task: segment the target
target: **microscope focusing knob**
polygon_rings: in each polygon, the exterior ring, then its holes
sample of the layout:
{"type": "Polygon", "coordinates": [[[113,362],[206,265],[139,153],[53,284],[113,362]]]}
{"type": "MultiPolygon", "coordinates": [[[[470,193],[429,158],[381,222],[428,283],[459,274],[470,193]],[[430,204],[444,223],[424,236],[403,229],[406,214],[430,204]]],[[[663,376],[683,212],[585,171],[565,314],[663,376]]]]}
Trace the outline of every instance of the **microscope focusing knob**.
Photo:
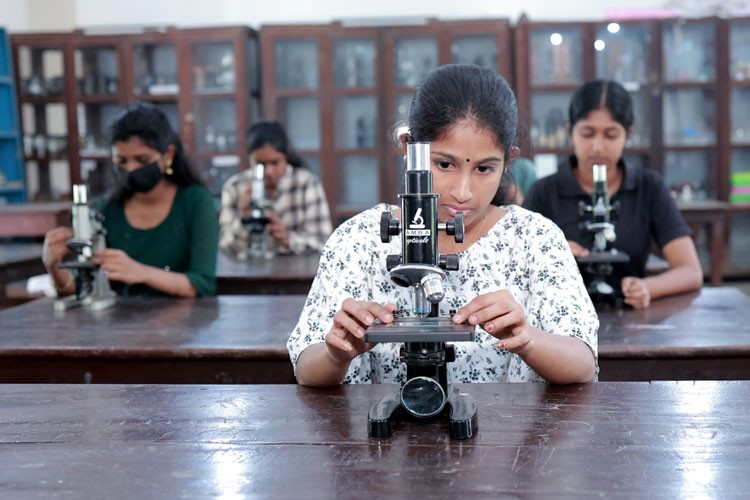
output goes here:
{"type": "Polygon", "coordinates": [[[448,222],[446,225],[446,231],[449,235],[452,234],[454,235],[455,242],[460,243],[464,242],[464,216],[462,212],[457,212],[453,220],[448,222]],[[448,232],[447,227],[452,226],[451,229],[452,232],[448,232]]]}
{"type": "Polygon", "coordinates": [[[391,239],[391,236],[397,236],[400,232],[400,222],[391,212],[387,211],[381,214],[380,229],[380,235],[382,243],[389,243],[391,239]]]}
{"type": "Polygon", "coordinates": [[[459,258],[457,254],[442,254],[439,258],[439,266],[443,269],[447,271],[457,271],[459,268],[459,258]]]}
{"type": "Polygon", "coordinates": [[[386,261],[386,267],[389,272],[401,263],[401,256],[399,255],[388,255],[386,261]]]}

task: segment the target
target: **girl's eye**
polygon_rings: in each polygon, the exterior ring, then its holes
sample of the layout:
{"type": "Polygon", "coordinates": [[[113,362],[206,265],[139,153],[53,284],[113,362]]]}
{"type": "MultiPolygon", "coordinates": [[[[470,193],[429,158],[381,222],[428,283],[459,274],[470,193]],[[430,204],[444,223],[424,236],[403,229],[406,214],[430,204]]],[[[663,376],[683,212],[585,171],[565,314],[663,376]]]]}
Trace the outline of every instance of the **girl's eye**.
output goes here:
{"type": "Polygon", "coordinates": [[[477,167],[477,171],[481,173],[489,173],[494,171],[495,170],[494,167],[486,165],[481,165],[477,167]]]}
{"type": "Polygon", "coordinates": [[[447,169],[451,167],[452,166],[451,163],[450,163],[446,161],[436,161],[437,166],[442,169],[447,169]]]}

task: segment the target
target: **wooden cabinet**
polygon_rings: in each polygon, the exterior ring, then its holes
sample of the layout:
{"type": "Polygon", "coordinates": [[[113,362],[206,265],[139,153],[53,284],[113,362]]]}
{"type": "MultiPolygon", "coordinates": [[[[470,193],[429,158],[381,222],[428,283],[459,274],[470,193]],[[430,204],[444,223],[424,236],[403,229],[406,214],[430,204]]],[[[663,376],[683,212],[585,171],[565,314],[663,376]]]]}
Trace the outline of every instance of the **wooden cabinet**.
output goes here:
{"type": "Polygon", "coordinates": [[[535,157],[540,176],[554,172],[558,161],[573,151],[566,131],[568,103],[573,92],[583,82],[596,78],[617,80],[630,92],[634,103],[635,125],[626,148],[626,160],[658,170],[690,223],[699,228],[704,225],[703,209],[710,204],[713,221],[718,208],[729,218],[724,245],[728,242],[729,252],[718,252],[714,229],[698,233],[697,242],[705,269],[721,268],[722,262],[713,262],[719,254],[725,259],[724,274],[728,276],[749,272],[747,229],[750,207],[743,199],[745,172],[750,171],[750,55],[750,22],[746,19],[723,20],[716,18],[652,21],[557,23],[520,21],[515,30],[517,91],[523,119],[529,126],[528,140],[523,145],[522,154],[535,157]]]}
{"type": "Polygon", "coordinates": [[[37,34],[19,34],[12,37],[19,84],[26,170],[35,183],[28,188],[34,200],[55,200],[69,198],[71,184],[86,182],[94,194],[101,194],[113,183],[108,128],[122,107],[134,101],[148,101],[163,110],[207,181],[214,196],[218,198],[223,180],[247,165],[245,150],[245,133],[248,123],[260,114],[260,96],[256,32],[244,27],[175,29],[120,35],[90,35],[82,32],[37,34]]]}
{"type": "Polygon", "coordinates": [[[275,118],[285,124],[293,144],[312,170],[321,176],[335,222],[339,222],[381,201],[394,202],[403,166],[400,152],[394,140],[394,129],[406,121],[414,89],[427,72],[442,64],[454,62],[470,62],[497,68],[510,79],[511,57],[509,23],[504,20],[451,22],[429,21],[422,25],[406,26],[344,26],[340,24],[293,26],[264,26],[261,31],[263,51],[263,84],[265,116],[275,118]]]}

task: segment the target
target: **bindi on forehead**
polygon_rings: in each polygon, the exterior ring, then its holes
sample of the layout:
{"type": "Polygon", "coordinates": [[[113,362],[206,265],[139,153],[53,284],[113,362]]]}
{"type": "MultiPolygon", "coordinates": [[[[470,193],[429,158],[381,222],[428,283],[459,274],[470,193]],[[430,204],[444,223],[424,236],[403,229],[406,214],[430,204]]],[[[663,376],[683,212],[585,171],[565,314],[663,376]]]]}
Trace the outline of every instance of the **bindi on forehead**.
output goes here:
{"type": "Polygon", "coordinates": [[[469,163],[470,161],[470,159],[468,158],[466,158],[466,162],[469,163]]]}

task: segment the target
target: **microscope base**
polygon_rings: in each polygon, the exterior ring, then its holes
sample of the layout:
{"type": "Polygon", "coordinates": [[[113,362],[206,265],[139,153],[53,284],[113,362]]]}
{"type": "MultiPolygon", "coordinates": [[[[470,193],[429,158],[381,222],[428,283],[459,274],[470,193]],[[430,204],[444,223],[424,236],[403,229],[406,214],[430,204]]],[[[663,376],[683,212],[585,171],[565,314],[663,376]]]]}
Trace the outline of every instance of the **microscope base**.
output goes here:
{"type": "Polygon", "coordinates": [[[74,296],[67,297],[54,301],[54,310],[62,312],[71,309],[78,307],[85,307],[94,311],[104,310],[115,305],[116,300],[116,296],[113,292],[112,296],[98,297],[95,298],[90,296],[79,299],[74,296]]]}
{"type": "MultiPolygon", "coordinates": [[[[459,388],[453,387],[449,391],[446,404],[450,421],[450,434],[453,439],[467,439],[472,437],[476,432],[478,424],[477,413],[477,404],[473,397],[468,394],[460,392],[459,388]]],[[[391,437],[396,420],[397,421],[409,414],[401,405],[401,391],[399,390],[387,395],[371,407],[368,417],[368,433],[370,437],[383,439],[391,437]]]]}

